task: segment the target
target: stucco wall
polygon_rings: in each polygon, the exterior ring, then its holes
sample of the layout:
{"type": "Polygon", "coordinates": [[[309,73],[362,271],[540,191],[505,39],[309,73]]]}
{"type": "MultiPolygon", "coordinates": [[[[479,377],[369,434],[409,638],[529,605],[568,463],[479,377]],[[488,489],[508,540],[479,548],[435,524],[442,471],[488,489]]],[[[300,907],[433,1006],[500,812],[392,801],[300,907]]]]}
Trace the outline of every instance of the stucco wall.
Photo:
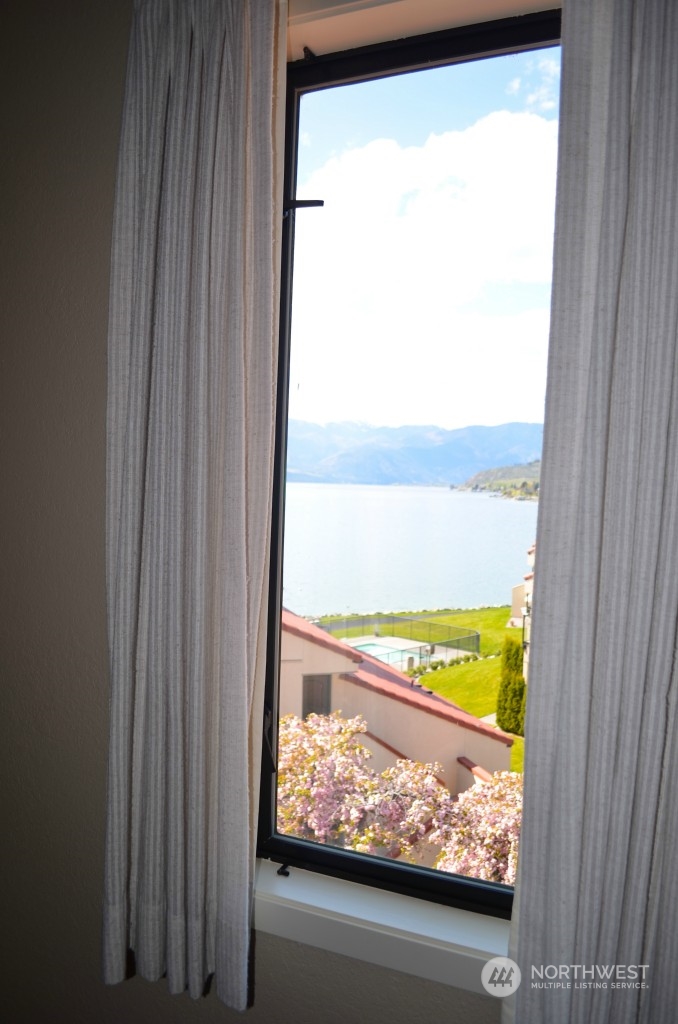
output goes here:
{"type": "Polygon", "coordinates": [[[439,761],[443,767],[443,780],[452,793],[459,792],[473,784],[473,776],[456,762],[458,757],[465,756],[491,772],[510,769],[510,748],[489,737],[418,709],[361,686],[357,686],[345,679],[337,679],[333,686],[333,706],[341,707],[347,718],[360,713],[366,719],[369,731],[412,759],[424,762],[439,761]]]}
{"type": "Polygon", "coordinates": [[[320,674],[328,674],[332,676],[332,710],[341,706],[336,703],[334,696],[336,674],[353,670],[356,666],[350,657],[309,642],[283,629],[281,637],[281,651],[279,709],[280,717],[291,713],[301,717],[303,701],[303,690],[302,683],[303,675],[320,674]]]}
{"type": "Polygon", "coordinates": [[[257,1007],[245,1017],[226,1011],[212,995],[196,1004],[138,979],[109,989],[99,979],[107,727],[107,667],[104,590],[104,439],[108,265],[116,153],[131,0],[3,0],[0,16],[2,95],[2,237],[0,353],[0,435],[2,447],[2,578],[0,620],[0,747],[4,766],[2,849],[2,1018],[14,1024],[128,1024],[250,1021],[277,1024],[497,1022],[500,1003],[264,935],[257,938],[257,1007]]]}

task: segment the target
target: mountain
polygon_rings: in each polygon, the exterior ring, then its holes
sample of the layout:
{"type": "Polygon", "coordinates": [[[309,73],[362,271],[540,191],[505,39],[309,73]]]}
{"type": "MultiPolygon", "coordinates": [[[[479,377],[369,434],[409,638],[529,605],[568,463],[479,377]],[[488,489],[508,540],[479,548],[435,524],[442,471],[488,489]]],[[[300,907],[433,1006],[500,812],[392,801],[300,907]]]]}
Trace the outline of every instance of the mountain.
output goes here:
{"type": "Polygon", "coordinates": [[[539,459],[525,464],[498,467],[482,471],[476,474],[459,487],[463,490],[484,491],[499,493],[509,497],[537,498],[539,492],[540,472],[541,463],[539,459]]]}
{"type": "Polygon", "coordinates": [[[375,427],[353,423],[332,423],[323,426],[291,419],[288,426],[287,480],[293,482],[327,482],[336,483],[460,485],[481,471],[531,462],[541,457],[542,424],[512,423],[497,426],[472,426],[451,430],[430,426],[375,427]]]}

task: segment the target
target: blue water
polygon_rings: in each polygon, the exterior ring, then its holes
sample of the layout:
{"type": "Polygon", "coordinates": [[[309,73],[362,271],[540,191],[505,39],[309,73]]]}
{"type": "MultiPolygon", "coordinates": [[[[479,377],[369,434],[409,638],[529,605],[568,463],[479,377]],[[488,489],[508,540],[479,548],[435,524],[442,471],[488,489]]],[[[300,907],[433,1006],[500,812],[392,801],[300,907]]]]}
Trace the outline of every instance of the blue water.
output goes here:
{"type": "Polygon", "coordinates": [[[508,500],[478,493],[460,492],[441,487],[421,487],[291,483],[287,485],[283,600],[286,607],[303,616],[469,607],[511,604],[511,588],[520,583],[528,570],[527,551],[536,536],[537,503],[508,500]]]}
{"type": "Polygon", "coordinates": [[[378,658],[384,658],[385,655],[396,653],[404,653],[398,649],[380,644],[369,643],[365,644],[356,645],[355,649],[378,658]]]}

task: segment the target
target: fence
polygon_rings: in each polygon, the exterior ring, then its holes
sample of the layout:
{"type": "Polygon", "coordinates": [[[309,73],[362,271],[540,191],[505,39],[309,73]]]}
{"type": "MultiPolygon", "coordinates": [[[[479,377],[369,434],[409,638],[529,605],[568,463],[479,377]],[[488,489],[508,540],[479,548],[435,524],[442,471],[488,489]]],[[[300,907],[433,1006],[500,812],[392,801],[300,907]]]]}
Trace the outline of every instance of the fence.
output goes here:
{"type": "Polygon", "coordinates": [[[390,635],[417,641],[423,645],[447,647],[473,654],[479,654],[480,633],[474,630],[423,619],[392,615],[373,615],[369,616],[351,616],[326,622],[318,622],[321,628],[335,636],[347,639],[372,634],[376,636],[383,635],[390,635]]]}

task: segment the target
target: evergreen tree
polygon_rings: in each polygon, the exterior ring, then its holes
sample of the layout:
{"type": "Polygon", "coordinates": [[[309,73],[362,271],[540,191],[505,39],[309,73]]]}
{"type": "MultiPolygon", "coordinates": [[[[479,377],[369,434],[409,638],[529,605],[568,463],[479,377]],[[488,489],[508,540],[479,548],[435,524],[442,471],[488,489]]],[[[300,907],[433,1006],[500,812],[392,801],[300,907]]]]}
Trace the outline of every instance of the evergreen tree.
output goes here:
{"type": "Polygon", "coordinates": [[[517,639],[507,636],[504,641],[502,652],[501,680],[497,700],[497,725],[505,731],[520,735],[524,733],[524,703],[525,681],[522,674],[522,664],[523,658],[522,645],[517,639]]]}

